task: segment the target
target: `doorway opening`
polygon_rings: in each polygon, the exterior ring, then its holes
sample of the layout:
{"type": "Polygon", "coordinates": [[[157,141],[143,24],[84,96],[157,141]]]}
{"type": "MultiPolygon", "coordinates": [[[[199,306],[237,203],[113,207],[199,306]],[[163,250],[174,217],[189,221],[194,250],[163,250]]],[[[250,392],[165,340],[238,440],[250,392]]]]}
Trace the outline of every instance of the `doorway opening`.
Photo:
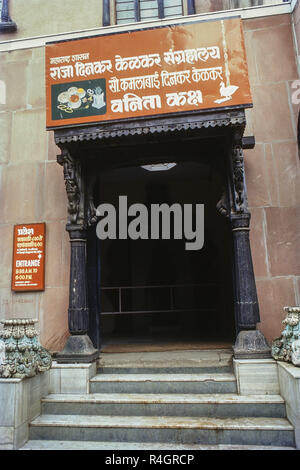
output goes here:
{"type": "Polygon", "coordinates": [[[140,149],[141,158],[128,165],[121,161],[116,165],[99,168],[94,193],[95,206],[108,202],[117,208],[119,196],[127,196],[128,206],[135,203],[141,203],[150,208],[150,204],[193,204],[204,204],[204,247],[197,251],[186,251],[185,246],[186,240],[150,240],[118,240],[97,240],[95,227],[91,228],[88,244],[88,269],[90,296],[91,326],[90,336],[96,346],[107,352],[120,350],[128,345],[137,346],[137,350],[146,350],[156,345],[183,345],[190,350],[200,344],[232,344],[235,337],[235,326],[232,287],[231,232],[226,219],[218,213],[216,206],[221,197],[225,185],[226,145],[216,140],[213,145],[195,141],[177,142],[167,153],[158,145],[152,145],[150,149],[140,149]],[[167,171],[149,171],[142,166],[157,163],[177,163],[167,171]],[[138,349],[142,345],[145,349],[138,349]]]}

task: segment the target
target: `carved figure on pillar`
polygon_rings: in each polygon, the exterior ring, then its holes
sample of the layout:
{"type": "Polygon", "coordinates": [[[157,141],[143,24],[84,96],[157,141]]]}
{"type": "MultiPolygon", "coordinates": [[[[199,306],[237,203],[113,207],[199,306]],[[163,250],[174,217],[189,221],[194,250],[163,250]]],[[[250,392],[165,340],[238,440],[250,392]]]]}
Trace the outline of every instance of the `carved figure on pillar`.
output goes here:
{"type": "Polygon", "coordinates": [[[232,156],[233,154],[232,164],[233,162],[233,181],[235,198],[234,203],[235,201],[235,212],[239,213],[243,213],[248,212],[247,205],[247,198],[245,188],[244,160],[243,155],[243,150],[241,146],[237,146],[233,148],[232,156]]]}
{"type": "Polygon", "coordinates": [[[84,193],[82,171],[80,160],[73,157],[67,149],[63,149],[62,154],[57,157],[58,163],[63,166],[65,183],[68,200],[68,225],[72,225],[83,226],[85,221],[84,214],[84,193]]]}

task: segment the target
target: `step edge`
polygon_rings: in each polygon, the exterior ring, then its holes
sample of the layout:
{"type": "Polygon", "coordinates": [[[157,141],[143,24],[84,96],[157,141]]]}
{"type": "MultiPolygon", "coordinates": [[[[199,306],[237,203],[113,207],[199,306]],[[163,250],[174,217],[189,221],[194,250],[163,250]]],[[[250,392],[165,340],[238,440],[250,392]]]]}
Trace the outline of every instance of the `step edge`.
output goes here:
{"type": "Polygon", "coordinates": [[[31,439],[22,447],[18,450],[30,450],[30,446],[35,447],[38,445],[42,445],[46,442],[51,445],[59,445],[74,446],[76,443],[76,447],[80,446],[80,442],[84,445],[93,447],[98,446],[108,447],[111,446],[114,451],[126,446],[126,450],[134,450],[128,448],[129,446],[147,450],[194,450],[212,450],[216,449],[246,450],[298,450],[294,447],[286,446],[268,446],[228,444],[185,444],[159,443],[151,442],[141,443],[137,442],[91,441],[72,441],[50,440],[37,440],[31,439]]]}
{"type": "Polygon", "coordinates": [[[133,382],[185,382],[236,382],[236,378],[233,374],[223,375],[223,374],[218,377],[217,375],[212,376],[208,375],[184,377],[183,373],[181,377],[171,376],[166,374],[165,377],[157,373],[157,377],[150,377],[143,374],[138,374],[134,377],[129,374],[123,374],[118,376],[107,374],[97,375],[89,380],[90,383],[112,382],[116,383],[133,382]]]}
{"type": "Polygon", "coordinates": [[[91,422],[91,415],[80,415],[81,423],[71,421],[70,418],[77,415],[40,415],[30,423],[30,427],[57,427],[57,426],[69,428],[78,428],[82,427],[91,428],[108,428],[143,429],[147,428],[158,429],[191,429],[224,430],[232,430],[247,431],[251,430],[272,431],[294,431],[295,429],[291,423],[285,418],[230,418],[233,422],[228,422],[228,418],[189,417],[179,418],[181,423],[177,424],[170,422],[170,417],[166,416],[159,417],[159,419],[164,419],[164,423],[157,423],[156,425],[152,416],[149,424],[149,417],[134,416],[126,417],[129,422],[122,424],[122,420],[125,416],[105,416],[99,415],[95,417],[94,422],[91,422]],[[134,418],[144,418],[144,422],[138,423],[129,423],[134,418]],[[115,423],[111,420],[112,418],[120,420],[115,423]],[[204,422],[200,424],[194,421],[201,421],[202,418],[204,422]],[[267,421],[267,423],[259,423],[259,420],[267,421]],[[243,419],[248,420],[248,423],[242,423],[243,419]],[[46,420],[48,416],[52,419],[50,421],[46,420]],[[110,418],[110,422],[104,423],[110,418]],[[64,422],[67,416],[69,419],[64,422]],[[254,421],[249,423],[250,419],[254,421]],[[276,425],[275,421],[279,422],[276,425]],[[208,423],[213,420],[214,422],[208,423]]]}
{"type": "Polygon", "coordinates": [[[132,403],[141,404],[145,403],[162,404],[221,404],[285,404],[285,400],[279,395],[249,395],[227,394],[147,394],[105,393],[96,393],[83,395],[59,394],[55,394],[42,398],[41,403],[92,403],[90,404],[99,403],[111,404],[132,403]]]}

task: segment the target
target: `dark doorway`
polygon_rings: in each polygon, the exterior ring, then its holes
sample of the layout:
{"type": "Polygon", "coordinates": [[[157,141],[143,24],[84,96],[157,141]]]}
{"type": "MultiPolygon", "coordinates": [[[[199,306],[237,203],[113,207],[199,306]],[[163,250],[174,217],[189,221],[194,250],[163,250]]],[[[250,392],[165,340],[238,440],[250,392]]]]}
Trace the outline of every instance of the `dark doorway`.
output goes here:
{"type": "Polygon", "coordinates": [[[119,195],[127,196],[129,205],[140,202],[148,207],[152,204],[204,204],[205,224],[204,247],[198,251],[186,251],[185,240],[110,240],[98,241],[94,226],[90,231],[88,246],[88,265],[91,312],[91,337],[97,347],[117,342],[128,344],[176,341],[232,342],[235,337],[231,266],[231,236],[228,221],[216,211],[216,207],[225,186],[226,147],[216,141],[214,147],[193,141],[178,144],[176,151],[163,154],[159,146],[152,148],[154,159],[147,158],[147,164],[162,161],[173,162],[177,165],[167,171],[147,171],[141,167],[142,161],[138,165],[128,166],[120,164],[113,168],[99,169],[94,194],[95,204],[109,203],[117,207],[119,195]]]}

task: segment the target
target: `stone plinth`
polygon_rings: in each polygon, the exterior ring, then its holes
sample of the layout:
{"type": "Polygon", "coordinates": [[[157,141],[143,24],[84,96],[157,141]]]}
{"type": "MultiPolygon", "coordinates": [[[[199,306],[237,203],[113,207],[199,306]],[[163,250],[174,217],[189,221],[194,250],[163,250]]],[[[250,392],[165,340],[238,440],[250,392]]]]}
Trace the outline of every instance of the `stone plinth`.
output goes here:
{"type": "Polygon", "coordinates": [[[279,394],[279,386],[277,364],[275,360],[271,359],[243,359],[238,360],[234,359],[233,362],[237,383],[238,393],[241,395],[275,395],[279,394]]]}
{"type": "Polygon", "coordinates": [[[89,393],[89,381],[96,373],[96,362],[89,364],[58,364],[54,361],[51,368],[45,372],[29,378],[0,378],[0,450],[7,450],[18,449],[24,445],[29,439],[29,423],[41,414],[41,399],[52,393],[60,393],[85,394],[89,393]]]}
{"type": "Polygon", "coordinates": [[[278,362],[278,372],[280,388],[280,394],[284,399],[286,403],[287,416],[289,420],[295,428],[295,437],[297,448],[300,449],[300,369],[292,364],[283,362],[278,362]]]}
{"type": "Polygon", "coordinates": [[[48,394],[49,386],[50,371],[43,373],[30,378],[0,378],[0,450],[7,450],[18,449],[28,440],[29,434],[29,422],[41,414],[41,398],[48,394]]]}
{"type": "Polygon", "coordinates": [[[89,393],[89,380],[96,375],[96,360],[92,363],[86,364],[87,363],[71,364],[60,364],[53,361],[50,376],[49,393],[59,393],[82,394],[89,393]]]}

